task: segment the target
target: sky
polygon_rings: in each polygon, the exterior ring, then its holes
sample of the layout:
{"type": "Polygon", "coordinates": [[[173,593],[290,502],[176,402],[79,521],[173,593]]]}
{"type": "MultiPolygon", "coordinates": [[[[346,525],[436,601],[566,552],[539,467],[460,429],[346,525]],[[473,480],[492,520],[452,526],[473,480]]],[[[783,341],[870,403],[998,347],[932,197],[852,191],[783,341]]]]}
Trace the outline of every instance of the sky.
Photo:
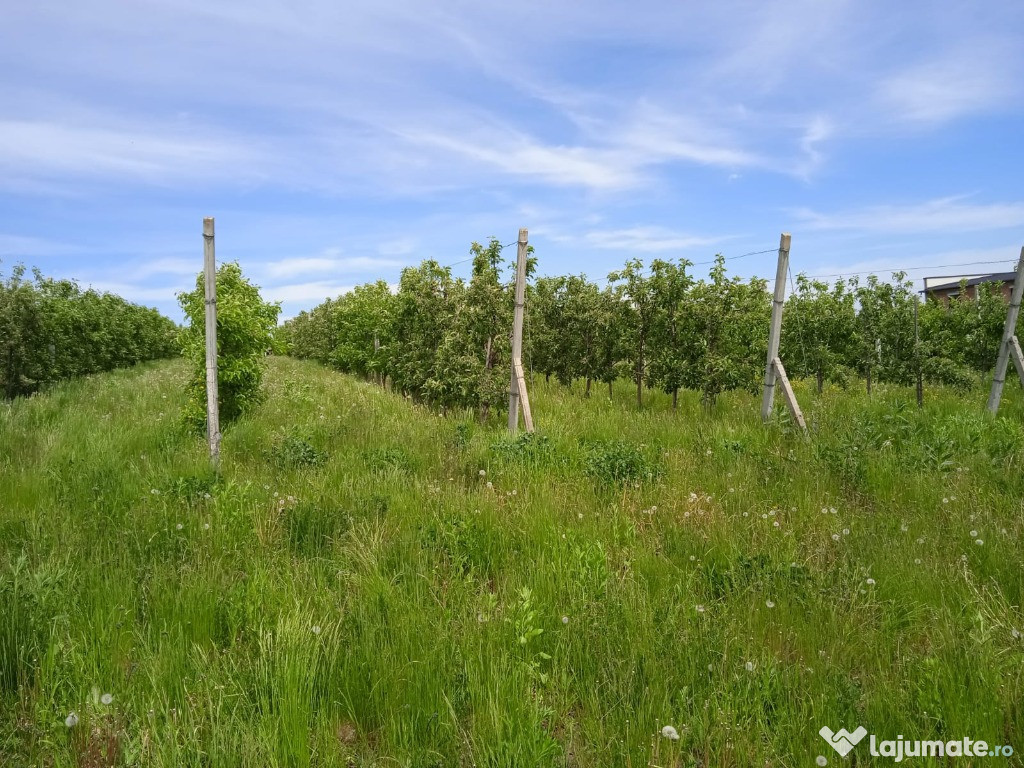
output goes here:
{"type": "MultiPolygon", "coordinates": [[[[1014,0],[919,2],[816,0],[686,2],[395,0],[332,2],[325,0],[142,0],[124,1],[7,3],[0,26],[0,275],[19,262],[157,308],[180,321],[175,293],[191,287],[202,264],[202,217],[215,216],[218,261],[236,260],[287,318],[359,283],[382,279],[395,284],[403,267],[431,257],[465,276],[470,243],[494,236],[508,244],[526,226],[542,274],[582,273],[601,279],[629,258],[706,260],[777,248],[781,231],[792,232],[792,272],[826,276],[907,268],[912,277],[1012,270],[1024,241],[1024,3],[1014,0]]],[[[729,261],[732,275],[773,277],[776,257],[771,252],[729,261]]]]}

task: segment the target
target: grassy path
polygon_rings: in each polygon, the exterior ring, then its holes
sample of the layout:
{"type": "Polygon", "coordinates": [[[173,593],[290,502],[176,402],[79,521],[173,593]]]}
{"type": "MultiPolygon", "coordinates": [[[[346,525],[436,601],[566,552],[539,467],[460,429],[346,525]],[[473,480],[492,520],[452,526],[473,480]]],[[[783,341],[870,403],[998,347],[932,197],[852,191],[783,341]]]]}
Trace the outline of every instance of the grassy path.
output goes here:
{"type": "MultiPolygon", "coordinates": [[[[998,422],[981,414],[984,393],[931,392],[921,414],[910,390],[881,390],[872,398],[836,390],[808,402],[807,415],[818,434],[807,442],[780,426],[763,428],[750,395],[730,394],[708,415],[686,396],[673,414],[664,395],[638,413],[625,383],[613,402],[538,384],[531,396],[541,436],[512,441],[496,422],[484,428],[468,415],[432,415],[381,389],[306,363],[274,358],[268,377],[268,398],[257,412],[225,430],[223,479],[209,477],[202,443],[179,429],[185,377],[181,363],[152,365],[69,383],[45,395],[0,406],[0,765],[131,766],[796,766],[844,763],[817,734],[820,727],[866,727],[881,739],[981,739],[1024,749],[1024,537],[1024,399],[1014,386],[998,422]],[[678,729],[678,741],[659,735],[665,724],[678,729]]],[[[858,765],[872,763],[864,743],[853,754],[858,765]]]]}

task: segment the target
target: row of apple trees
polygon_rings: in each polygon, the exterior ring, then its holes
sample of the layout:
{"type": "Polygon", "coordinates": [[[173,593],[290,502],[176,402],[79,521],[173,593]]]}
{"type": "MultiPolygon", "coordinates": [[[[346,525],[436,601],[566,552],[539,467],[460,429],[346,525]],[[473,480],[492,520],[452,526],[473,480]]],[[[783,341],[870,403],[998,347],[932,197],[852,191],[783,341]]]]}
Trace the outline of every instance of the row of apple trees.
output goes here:
{"type": "MultiPolygon", "coordinates": [[[[608,386],[621,376],[634,382],[638,402],[642,402],[645,389],[656,385],[673,394],[684,388],[698,389],[709,403],[725,390],[740,388],[755,390],[762,375],[771,300],[764,281],[729,278],[721,257],[707,279],[696,280],[687,272],[688,262],[653,261],[649,268],[632,259],[600,285],[579,276],[537,278],[529,287],[523,357],[527,368],[566,383],[584,379],[588,395],[596,382],[608,386]]],[[[486,245],[472,244],[473,268],[468,280],[453,277],[450,270],[432,261],[404,270],[396,292],[383,282],[365,285],[289,320],[282,331],[292,355],[321,361],[344,371],[385,382],[416,400],[441,408],[478,408],[482,416],[507,402],[514,286],[497,239],[486,245]]]]}
{"type": "Polygon", "coordinates": [[[846,384],[852,376],[864,379],[868,392],[876,380],[910,386],[920,374],[923,380],[967,389],[994,366],[1007,312],[1007,303],[999,283],[980,285],[976,296],[970,296],[963,285],[958,296],[947,300],[931,298],[922,302],[904,273],[895,273],[889,282],[870,275],[863,284],[855,278],[830,284],[800,275],[785,305],[782,344],[784,361],[791,376],[815,377],[819,391],[826,380],[846,384]]]}
{"type": "Polygon", "coordinates": [[[116,295],[81,289],[74,281],[47,278],[35,270],[29,275],[22,266],[16,266],[8,277],[0,279],[0,392],[8,398],[32,393],[45,384],[73,377],[131,365],[141,361],[171,356],[178,353],[175,324],[155,310],[130,303],[116,295]]]}
{"type": "MultiPolygon", "coordinates": [[[[763,377],[772,299],[766,280],[729,277],[720,256],[707,277],[695,278],[686,260],[629,261],[605,280],[593,282],[581,275],[538,277],[529,284],[523,358],[528,369],[567,385],[580,380],[588,396],[595,385],[609,386],[619,378],[631,380],[640,404],[646,390],[657,388],[676,397],[681,389],[696,390],[708,405],[728,389],[758,390],[763,377]]],[[[473,407],[485,414],[507,400],[513,284],[497,240],[486,245],[472,244],[473,270],[469,279],[454,278],[450,270],[430,260],[403,272],[396,292],[384,282],[363,285],[289,321],[282,331],[293,355],[316,359],[345,371],[386,383],[417,400],[440,408],[473,407]]],[[[844,385],[859,377],[869,389],[879,381],[909,386],[919,373],[925,381],[970,388],[994,364],[1007,303],[998,285],[982,286],[977,297],[921,302],[905,274],[897,273],[888,281],[873,277],[828,283],[798,275],[785,304],[781,353],[791,377],[814,378],[820,391],[826,380],[844,385]]]]}

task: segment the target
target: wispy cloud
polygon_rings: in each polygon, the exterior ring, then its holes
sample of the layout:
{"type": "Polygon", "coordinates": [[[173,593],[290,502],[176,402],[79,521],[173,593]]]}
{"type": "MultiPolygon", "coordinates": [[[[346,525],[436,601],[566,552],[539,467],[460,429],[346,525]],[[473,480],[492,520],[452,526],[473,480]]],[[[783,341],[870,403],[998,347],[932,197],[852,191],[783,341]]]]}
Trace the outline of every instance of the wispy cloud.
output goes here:
{"type": "Polygon", "coordinates": [[[355,273],[378,273],[382,270],[405,266],[407,262],[400,259],[365,256],[320,256],[316,257],[296,257],[254,265],[271,278],[275,279],[324,274],[355,273]]]}
{"type": "Polygon", "coordinates": [[[311,302],[316,303],[350,292],[356,286],[352,284],[340,284],[329,281],[315,281],[266,287],[262,290],[263,297],[270,301],[293,302],[307,304],[311,302]]]}
{"type": "Polygon", "coordinates": [[[65,174],[164,182],[221,174],[230,169],[235,176],[247,176],[256,163],[256,154],[241,140],[216,139],[183,131],[171,132],[142,124],[117,128],[32,120],[0,120],[0,169],[7,175],[18,177],[65,174]]]}
{"type": "Polygon", "coordinates": [[[661,227],[647,226],[618,229],[589,230],[582,235],[582,242],[586,247],[642,253],[662,253],[679,251],[716,244],[728,238],[716,237],[695,236],[677,232],[661,227]]]}
{"type": "Polygon", "coordinates": [[[797,218],[808,228],[822,230],[857,230],[869,232],[903,233],[966,232],[1024,227],[1024,202],[981,204],[967,204],[965,196],[955,196],[908,205],[880,205],[828,213],[822,213],[806,208],[794,211],[797,218]]]}
{"type": "Polygon", "coordinates": [[[903,120],[924,123],[939,123],[974,113],[987,111],[1004,105],[1019,89],[1005,65],[1009,56],[993,58],[989,45],[982,44],[913,65],[881,80],[878,92],[879,101],[894,116],[903,120]]]}

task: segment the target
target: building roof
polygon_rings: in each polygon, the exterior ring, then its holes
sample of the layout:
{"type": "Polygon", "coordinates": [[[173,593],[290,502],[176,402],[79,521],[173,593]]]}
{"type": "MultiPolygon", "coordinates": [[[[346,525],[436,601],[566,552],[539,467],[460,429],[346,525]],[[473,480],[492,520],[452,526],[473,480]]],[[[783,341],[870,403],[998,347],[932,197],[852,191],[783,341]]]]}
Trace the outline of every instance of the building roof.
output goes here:
{"type": "Polygon", "coordinates": [[[961,280],[965,280],[968,287],[991,282],[1014,283],[1016,276],[1016,272],[1004,272],[985,275],[965,276],[937,276],[924,278],[925,287],[920,293],[959,288],[961,280]],[[932,279],[945,281],[940,283],[931,283],[932,279]]]}

